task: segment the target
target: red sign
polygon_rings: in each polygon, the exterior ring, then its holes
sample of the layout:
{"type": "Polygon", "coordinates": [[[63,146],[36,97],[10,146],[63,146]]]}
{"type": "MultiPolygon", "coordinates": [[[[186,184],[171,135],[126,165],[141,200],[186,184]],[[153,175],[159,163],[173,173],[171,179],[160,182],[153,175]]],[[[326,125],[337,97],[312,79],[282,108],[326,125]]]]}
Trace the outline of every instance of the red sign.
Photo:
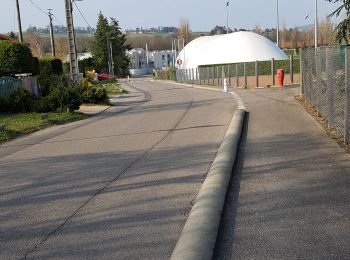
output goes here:
{"type": "Polygon", "coordinates": [[[181,65],[182,64],[182,60],[180,59],[178,59],[177,62],[178,65],[181,65]]]}

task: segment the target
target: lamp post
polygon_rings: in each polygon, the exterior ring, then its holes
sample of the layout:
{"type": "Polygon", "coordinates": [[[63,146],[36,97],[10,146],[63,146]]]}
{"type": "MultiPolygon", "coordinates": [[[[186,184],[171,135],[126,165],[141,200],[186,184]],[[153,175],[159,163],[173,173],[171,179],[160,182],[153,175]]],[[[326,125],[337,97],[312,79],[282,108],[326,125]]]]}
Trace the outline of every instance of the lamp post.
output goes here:
{"type": "Polygon", "coordinates": [[[226,4],[226,32],[228,35],[228,12],[229,0],[226,4]]]}
{"type": "MultiPolygon", "coordinates": [[[[314,43],[316,49],[318,46],[318,4],[317,0],[315,0],[315,5],[314,9],[315,13],[314,22],[314,43]]],[[[308,19],[309,15],[311,14],[313,10],[309,12],[310,13],[305,16],[305,19],[308,19]]]]}
{"type": "Polygon", "coordinates": [[[276,43],[278,47],[279,45],[279,32],[280,28],[279,23],[279,0],[276,0],[277,8],[277,38],[276,43]]]}
{"type": "Polygon", "coordinates": [[[317,0],[315,0],[315,48],[317,48],[318,44],[318,5],[317,0]]]}

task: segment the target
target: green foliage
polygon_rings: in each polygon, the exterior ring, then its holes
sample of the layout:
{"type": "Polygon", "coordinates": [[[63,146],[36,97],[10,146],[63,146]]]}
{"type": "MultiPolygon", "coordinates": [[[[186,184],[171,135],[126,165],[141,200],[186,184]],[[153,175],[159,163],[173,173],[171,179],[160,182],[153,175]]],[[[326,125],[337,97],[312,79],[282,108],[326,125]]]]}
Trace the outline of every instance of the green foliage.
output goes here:
{"type": "Polygon", "coordinates": [[[69,79],[67,79],[64,75],[48,74],[50,75],[40,74],[38,78],[38,81],[41,87],[41,92],[42,96],[46,96],[50,94],[53,90],[55,88],[60,85],[69,86],[69,79]]]}
{"type": "Polygon", "coordinates": [[[33,57],[32,62],[32,75],[39,75],[40,71],[39,59],[37,57],[33,57]]]}
{"type": "Polygon", "coordinates": [[[60,75],[63,73],[63,68],[62,61],[59,59],[51,57],[44,57],[39,59],[40,74],[44,76],[53,75],[53,74],[60,75]]]}
{"type": "Polygon", "coordinates": [[[90,71],[94,70],[95,68],[94,60],[91,56],[90,58],[83,59],[79,61],[79,71],[83,72],[90,71]]]}
{"type": "Polygon", "coordinates": [[[339,6],[334,12],[329,15],[338,17],[343,14],[344,9],[345,13],[343,20],[339,22],[339,23],[336,28],[336,41],[340,44],[343,40],[347,43],[349,44],[350,42],[349,38],[350,26],[350,0],[326,0],[326,1],[335,3],[342,2],[339,6]]]}
{"type": "Polygon", "coordinates": [[[32,98],[31,94],[25,89],[22,87],[18,87],[9,94],[5,99],[7,99],[7,109],[5,108],[8,112],[27,112],[31,110],[31,106],[32,98]]]}
{"type": "MultiPolygon", "coordinates": [[[[63,73],[66,74],[70,74],[70,63],[68,62],[64,62],[63,65],[63,73]]],[[[80,63],[79,64],[80,66],[80,63]]]]}
{"type": "Polygon", "coordinates": [[[22,43],[8,41],[3,39],[0,43],[0,77],[5,76],[15,76],[15,74],[24,73],[31,73],[32,71],[33,63],[32,54],[28,46],[22,43]]]}
{"type": "Polygon", "coordinates": [[[126,44],[126,35],[122,33],[117,20],[111,17],[111,23],[109,26],[107,18],[106,19],[100,11],[97,26],[95,34],[95,38],[92,49],[93,58],[96,71],[100,73],[108,73],[108,54],[107,41],[111,41],[113,56],[114,68],[114,72],[116,76],[124,76],[128,75],[129,60],[126,54],[126,50],[131,47],[126,44]]]}
{"type": "Polygon", "coordinates": [[[93,84],[93,83],[86,78],[84,78],[79,82],[77,86],[76,86],[80,94],[81,99],[82,103],[103,104],[108,104],[109,102],[106,89],[93,84]]]}
{"type": "Polygon", "coordinates": [[[69,113],[66,112],[62,113],[48,113],[48,118],[42,121],[40,113],[34,113],[12,114],[4,114],[0,115],[0,125],[4,126],[0,133],[0,142],[8,141],[21,134],[28,133],[38,130],[50,125],[55,125],[80,120],[87,118],[87,116],[79,113],[69,113]]]}
{"type": "Polygon", "coordinates": [[[96,71],[105,73],[108,72],[108,64],[107,59],[108,61],[107,44],[107,38],[109,34],[109,26],[107,18],[106,19],[100,11],[98,18],[98,20],[95,35],[95,39],[93,43],[92,49],[92,53],[95,65],[96,65],[96,71]]]}

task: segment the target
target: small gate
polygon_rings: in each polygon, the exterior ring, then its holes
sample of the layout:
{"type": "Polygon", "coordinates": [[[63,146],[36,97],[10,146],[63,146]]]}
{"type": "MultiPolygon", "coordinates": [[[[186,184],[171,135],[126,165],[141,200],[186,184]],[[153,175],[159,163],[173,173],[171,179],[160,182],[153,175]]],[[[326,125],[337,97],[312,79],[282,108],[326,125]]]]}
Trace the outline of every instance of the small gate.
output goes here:
{"type": "Polygon", "coordinates": [[[1,77],[0,80],[0,96],[4,97],[5,96],[9,95],[12,91],[18,87],[20,87],[22,83],[22,81],[18,79],[9,77],[1,77]]]}

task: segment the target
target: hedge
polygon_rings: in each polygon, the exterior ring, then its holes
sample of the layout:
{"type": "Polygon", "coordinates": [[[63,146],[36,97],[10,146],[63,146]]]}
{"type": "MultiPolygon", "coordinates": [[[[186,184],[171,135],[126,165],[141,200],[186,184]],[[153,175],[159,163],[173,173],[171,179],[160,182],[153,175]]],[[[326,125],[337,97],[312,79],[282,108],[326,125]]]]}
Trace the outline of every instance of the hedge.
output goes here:
{"type": "Polygon", "coordinates": [[[4,76],[8,76],[13,77],[17,74],[24,73],[32,73],[33,65],[33,59],[31,51],[28,46],[22,43],[8,41],[3,39],[0,43],[0,77],[4,76]]]}
{"type": "Polygon", "coordinates": [[[40,74],[43,75],[53,75],[51,74],[61,75],[63,72],[63,67],[62,62],[60,59],[51,57],[44,57],[39,59],[40,74]]]}

